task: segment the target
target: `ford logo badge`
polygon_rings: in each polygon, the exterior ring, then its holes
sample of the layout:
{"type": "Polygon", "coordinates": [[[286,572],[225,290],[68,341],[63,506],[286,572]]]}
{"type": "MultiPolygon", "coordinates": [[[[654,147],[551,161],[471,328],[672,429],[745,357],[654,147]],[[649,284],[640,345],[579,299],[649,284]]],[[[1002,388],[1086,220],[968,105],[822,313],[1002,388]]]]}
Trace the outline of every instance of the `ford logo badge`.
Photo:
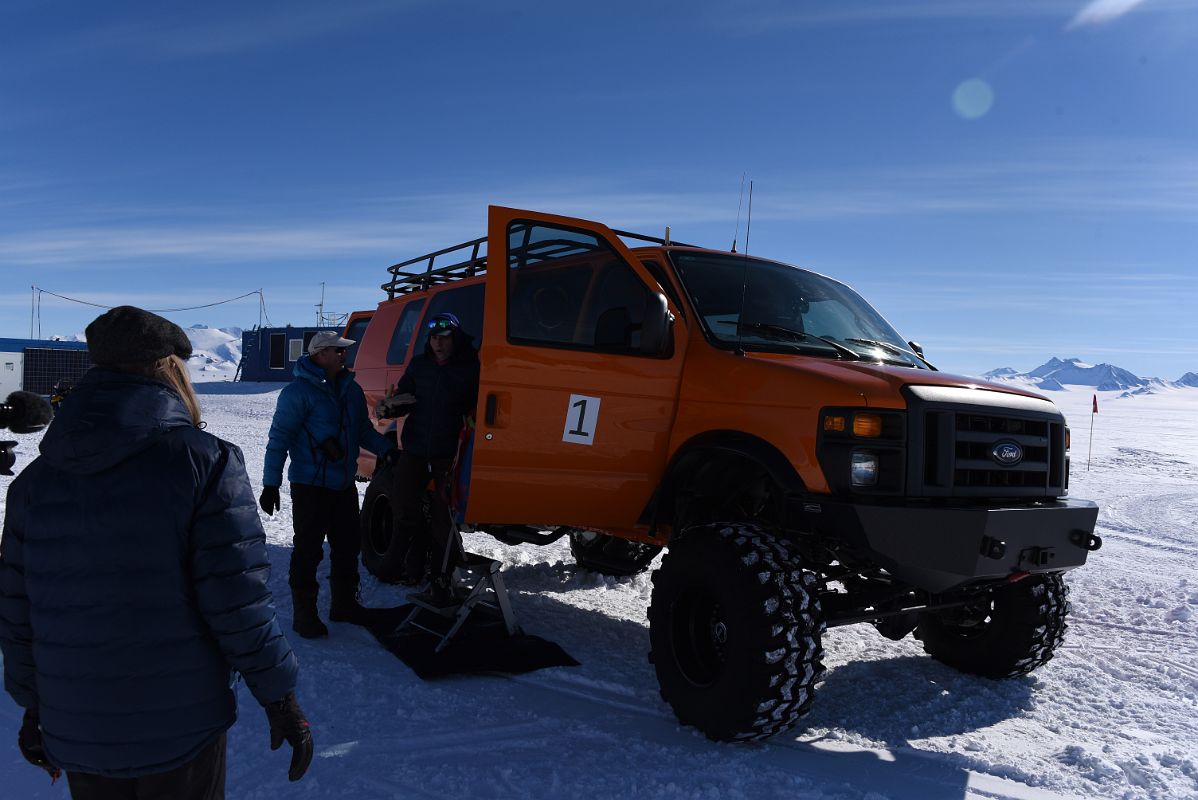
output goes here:
{"type": "Polygon", "coordinates": [[[1022,447],[1017,443],[1010,441],[1003,441],[995,444],[991,450],[991,456],[996,463],[1003,466],[1012,466],[1016,465],[1022,461],[1024,454],[1022,447]]]}

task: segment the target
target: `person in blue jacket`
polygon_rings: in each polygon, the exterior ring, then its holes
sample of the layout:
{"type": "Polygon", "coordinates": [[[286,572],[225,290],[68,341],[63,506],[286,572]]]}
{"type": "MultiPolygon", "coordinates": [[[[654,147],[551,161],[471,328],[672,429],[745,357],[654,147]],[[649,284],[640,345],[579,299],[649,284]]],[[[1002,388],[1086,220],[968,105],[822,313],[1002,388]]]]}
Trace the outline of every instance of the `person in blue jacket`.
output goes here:
{"type": "Polygon", "coordinates": [[[362,620],[362,608],[358,602],[359,498],[355,481],[359,448],[366,448],[390,464],[398,455],[392,442],[374,429],[368,417],[364,393],[345,366],[346,348],[356,343],[331,331],[320,331],[311,338],[307,354],[298,359],[293,370],[295,379],[280,392],[268,439],[260,505],[270,515],[279,509],[283,465],[290,455],[288,474],[293,510],[293,543],[289,579],[293,602],[293,629],[304,638],[325,637],[329,631],[316,613],[319,588],[315,573],[323,557],[323,542],[327,535],[330,548],[330,579],[332,599],[329,616],[334,621],[356,622],[362,620]]]}
{"type": "Polygon", "coordinates": [[[289,777],[298,781],[312,758],[311,732],[294,695],[298,664],[277,622],[268,585],[270,561],[240,449],[201,430],[200,409],[186,372],[191,345],[180,327],[142,309],[123,306],[102,314],[85,329],[93,367],[80,381],[43,436],[38,457],[10,484],[0,547],[0,635],[6,691],[26,710],[17,743],[24,757],[56,778],[65,769],[73,798],[147,797],[224,798],[226,730],[236,721],[235,674],[239,674],[269,718],[273,750],[286,740],[294,747],[289,777]]]}

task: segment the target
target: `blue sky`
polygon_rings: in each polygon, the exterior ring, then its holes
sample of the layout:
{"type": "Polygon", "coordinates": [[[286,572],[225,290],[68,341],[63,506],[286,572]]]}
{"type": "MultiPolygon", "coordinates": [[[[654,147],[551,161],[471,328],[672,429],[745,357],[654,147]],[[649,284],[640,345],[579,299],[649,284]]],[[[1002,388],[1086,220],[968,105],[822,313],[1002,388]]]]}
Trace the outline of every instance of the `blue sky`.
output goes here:
{"type": "MultiPolygon", "coordinates": [[[[1052,355],[1112,362],[1140,374],[1172,379],[1198,367],[1198,203],[1198,4],[1190,0],[778,0],[570,3],[361,2],[112,3],[5,0],[0,18],[0,336],[30,335],[32,286],[90,302],[173,309],[228,298],[262,287],[272,323],[312,324],[324,281],[326,311],[374,307],[388,264],[483,234],[489,202],[580,216],[659,235],[667,224],[679,240],[726,249],[733,239],[742,173],[755,182],[750,251],[826,273],[854,286],[942,369],[976,374],[1001,365],[1028,370],[1052,355]]],[[[219,307],[165,315],[182,324],[250,327],[260,318],[252,298],[219,307]]],[[[99,310],[41,295],[41,334],[78,333],[99,310]]]]}

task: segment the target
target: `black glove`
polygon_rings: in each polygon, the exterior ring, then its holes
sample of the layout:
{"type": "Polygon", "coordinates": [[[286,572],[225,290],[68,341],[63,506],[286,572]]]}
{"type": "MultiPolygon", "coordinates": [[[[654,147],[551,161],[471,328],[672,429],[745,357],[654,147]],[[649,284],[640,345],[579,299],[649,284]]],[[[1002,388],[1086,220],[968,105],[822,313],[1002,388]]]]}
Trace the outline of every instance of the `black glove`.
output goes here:
{"type": "Polygon", "coordinates": [[[381,465],[386,468],[393,468],[399,463],[402,451],[398,448],[394,448],[381,455],[381,465]]]}
{"type": "Polygon", "coordinates": [[[264,486],[259,498],[259,504],[263,511],[271,516],[281,508],[279,487],[275,486],[264,486]]]}
{"type": "Polygon", "coordinates": [[[282,699],[266,706],[265,711],[269,721],[271,741],[271,750],[277,750],[285,740],[293,747],[293,753],[288,775],[289,780],[293,782],[300,780],[306,772],[313,756],[313,742],[309,725],[292,692],[282,699]]]}
{"type": "Polygon", "coordinates": [[[18,746],[22,755],[29,763],[46,771],[54,782],[61,776],[61,770],[49,762],[46,756],[42,740],[39,716],[37,712],[31,709],[26,709],[21,727],[18,733],[18,746]]]}

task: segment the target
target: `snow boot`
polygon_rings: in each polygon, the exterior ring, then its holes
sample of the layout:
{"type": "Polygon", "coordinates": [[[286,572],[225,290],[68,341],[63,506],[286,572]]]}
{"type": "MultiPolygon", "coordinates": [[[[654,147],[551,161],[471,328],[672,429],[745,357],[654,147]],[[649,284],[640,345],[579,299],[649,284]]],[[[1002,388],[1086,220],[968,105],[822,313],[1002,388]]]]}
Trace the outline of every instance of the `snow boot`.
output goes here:
{"type": "Polygon", "coordinates": [[[304,638],[310,639],[328,637],[328,627],[319,619],[316,602],[317,598],[316,593],[301,593],[293,590],[292,594],[293,606],[293,630],[304,638]]]}
{"type": "Polygon", "coordinates": [[[330,578],[332,597],[329,616],[331,621],[361,624],[366,616],[364,607],[360,603],[357,582],[351,583],[330,578]]]}

